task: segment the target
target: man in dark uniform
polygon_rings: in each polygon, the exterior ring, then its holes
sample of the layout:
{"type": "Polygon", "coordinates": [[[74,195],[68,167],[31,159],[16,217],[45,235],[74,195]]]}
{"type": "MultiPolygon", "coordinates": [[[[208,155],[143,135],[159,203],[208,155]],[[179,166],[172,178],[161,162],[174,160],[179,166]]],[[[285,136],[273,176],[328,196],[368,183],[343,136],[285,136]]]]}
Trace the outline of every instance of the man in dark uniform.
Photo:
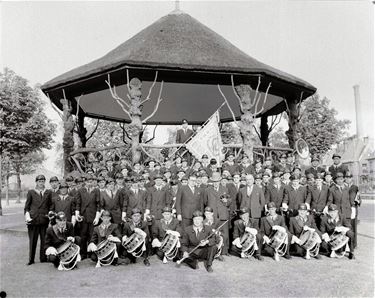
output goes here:
{"type": "Polygon", "coordinates": [[[334,179],[339,171],[341,173],[344,175],[349,171],[347,166],[342,164],[341,161],[341,156],[338,154],[333,154],[332,158],[333,160],[333,165],[330,166],[328,170],[330,171],[334,179]]]}
{"type": "Polygon", "coordinates": [[[305,171],[305,175],[312,174],[315,176],[319,173],[320,175],[323,172],[325,172],[325,169],[321,167],[319,167],[319,161],[320,161],[318,157],[317,156],[313,156],[311,160],[311,167],[306,169],[305,171]]]}
{"type": "Polygon", "coordinates": [[[80,246],[80,237],[74,235],[74,228],[72,223],[68,222],[66,217],[63,211],[59,211],[56,215],[51,222],[51,226],[47,229],[46,233],[46,237],[45,244],[44,248],[47,259],[49,262],[53,263],[56,268],[59,266],[60,261],[57,255],[57,249],[67,241],[70,241],[80,246]]]}
{"type": "Polygon", "coordinates": [[[53,195],[58,193],[59,189],[59,181],[58,177],[54,176],[52,178],[51,176],[49,183],[51,187],[51,189],[49,190],[51,190],[53,195]]]}
{"type": "MultiPolygon", "coordinates": [[[[275,202],[272,201],[267,203],[267,215],[261,218],[260,227],[260,232],[263,238],[264,244],[269,244],[272,236],[275,230],[283,228],[286,233],[288,234],[288,238],[286,240],[286,252],[283,256],[287,259],[290,259],[289,249],[290,245],[291,236],[286,226],[284,217],[276,213],[277,208],[275,202]]],[[[271,247],[267,245],[263,245],[262,250],[262,254],[273,256],[276,261],[279,261],[279,254],[271,247]]]]}
{"type": "MultiPolygon", "coordinates": [[[[131,220],[122,224],[122,243],[124,244],[127,238],[131,236],[132,234],[136,233],[140,235],[144,238],[144,244],[142,248],[143,252],[141,256],[145,258],[143,262],[145,266],[149,267],[150,265],[148,258],[150,252],[149,231],[147,223],[144,221],[142,221],[142,212],[139,208],[135,208],[131,210],[131,220]]],[[[129,262],[135,263],[137,258],[125,250],[124,255],[126,259],[126,263],[131,263],[129,262]]]]}
{"type": "MultiPolygon", "coordinates": [[[[283,198],[282,208],[284,211],[288,211],[287,221],[287,225],[289,222],[289,218],[297,215],[298,213],[298,208],[299,204],[304,203],[306,202],[307,196],[307,188],[304,186],[300,185],[300,176],[296,175],[291,175],[291,184],[287,186],[286,186],[284,194],[284,200],[283,198]]],[[[309,205],[308,208],[309,210],[309,205]]]]}
{"type": "Polygon", "coordinates": [[[351,224],[354,235],[354,248],[358,247],[357,246],[357,234],[358,214],[358,209],[361,204],[361,199],[359,193],[359,189],[357,185],[353,184],[353,176],[352,174],[348,172],[345,177],[345,183],[349,189],[349,197],[351,204],[352,208],[351,219],[351,224]]]}
{"type": "Polygon", "coordinates": [[[250,218],[249,213],[249,208],[241,208],[239,212],[240,219],[236,220],[234,223],[233,238],[234,240],[232,244],[231,253],[236,256],[243,258],[245,257],[242,251],[241,239],[246,232],[253,234],[256,237],[254,257],[260,261],[263,261],[263,258],[260,253],[262,249],[262,236],[259,232],[259,222],[254,220],[255,219],[250,218]]]}
{"type": "Polygon", "coordinates": [[[323,212],[326,212],[328,207],[329,188],[327,185],[323,184],[323,177],[324,177],[322,173],[317,173],[315,177],[315,184],[312,186],[308,188],[308,193],[306,201],[310,206],[310,207],[313,212],[315,221],[318,227],[320,224],[320,219],[323,214],[323,212]]]}
{"type": "Polygon", "coordinates": [[[46,232],[48,225],[48,219],[47,215],[50,208],[52,196],[52,192],[45,189],[45,182],[46,180],[44,175],[38,175],[36,178],[36,188],[28,191],[24,209],[25,220],[28,228],[29,244],[29,260],[27,264],[28,265],[34,264],[37,243],[38,241],[38,237],[40,237],[40,262],[47,262],[44,249],[45,243],[45,238],[46,232]]]}
{"type": "Polygon", "coordinates": [[[285,187],[286,187],[281,181],[280,176],[278,172],[274,173],[273,174],[273,183],[270,183],[265,189],[265,203],[274,202],[274,205],[275,203],[277,213],[281,215],[281,208],[283,200],[285,187]]]}
{"type": "Polygon", "coordinates": [[[130,189],[126,192],[126,196],[123,202],[122,216],[122,220],[125,221],[126,217],[130,218],[132,209],[136,208],[140,209],[142,213],[146,210],[147,191],[140,189],[140,183],[141,179],[135,176],[134,175],[131,179],[131,185],[130,189]]]}
{"type": "Polygon", "coordinates": [[[217,249],[215,244],[216,240],[210,227],[203,225],[203,213],[199,210],[197,210],[192,213],[193,225],[187,226],[183,232],[183,235],[181,241],[181,250],[185,259],[184,261],[187,265],[193,269],[197,269],[197,264],[199,258],[205,260],[204,264],[206,269],[209,273],[213,272],[212,265],[217,249]],[[191,251],[199,245],[199,248],[192,252],[191,251]],[[208,236],[213,235],[210,237],[208,236]]]}
{"type": "Polygon", "coordinates": [[[350,222],[352,210],[351,208],[354,207],[354,202],[351,202],[350,200],[348,187],[344,184],[344,174],[340,172],[336,173],[335,181],[335,185],[330,188],[330,190],[328,200],[328,205],[333,204],[337,206],[340,213],[344,218],[349,220],[350,222]]]}
{"type": "Polygon", "coordinates": [[[196,176],[192,173],[188,180],[188,185],[182,185],[178,190],[176,196],[176,205],[177,219],[181,222],[183,230],[188,226],[192,225],[193,221],[192,217],[192,213],[196,210],[203,211],[203,199],[201,195],[201,189],[196,188],[196,176]]]}
{"type": "Polygon", "coordinates": [[[76,205],[76,219],[79,224],[79,234],[81,238],[81,255],[82,259],[87,258],[87,245],[91,238],[93,232],[94,226],[98,224],[100,216],[100,189],[92,187],[92,181],[91,179],[87,181],[86,186],[81,188],[77,190],[76,205]]]}
{"type": "MultiPolygon", "coordinates": [[[[155,223],[152,227],[152,232],[153,236],[152,247],[156,249],[156,253],[158,257],[162,260],[164,264],[168,262],[167,258],[164,256],[164,252],[160,249],[161,243],[168,232],[169,233],[174,232],[176,236],[181,237],[182,230],[177,219],[173,217],[172,210],[170,207],[164,207],[162,210],[162,218],[155,221],[155,223]]],[[[180,255],[177,253],[176,258],[180,255]]],[[[179,245],[176,246],[179,247],[179,245]]]]}
{"type": "Polygon", "coordinates": [[[322,241],[321,245],[322,249],[329,253],[331,258],[336,257],[336,252],[332,252],[329,245],[330,237],[334,232],[338,233],[342,233],[346,235],[349,239],[349,248],[350,252],[348,257],[351,259],[355,259],[354,252],[354,234],[351,230],[350,221],[340,215],[338,207],[334,204],[328,205],[328,216],[323,217],[321,223],[320,227],[320,231],[322,234],[322,241]]]}
{"type": "MultiPolygon", "coordinates": [[[[289,230],[292,236],[291,245],[291,252],[298,256],[303,256],[307,259],[310,259],[310,253],[300,246],[301,242],[300,238],[302,234],[305,230],[311,230],[316,232],[319,236],[319,240],[321,241],[320,237],[321,234],[317,227],[313,216],[308,214],[308,210],[306,204],[302,203],[298,205],[298,216],[290,218],[289,226],[289,230]]],[[[318,253],[314,258],[321,259],[321,257],[318,253]]]]}
{"type": "Polygon", "coordinates": [[[65,214],[67,221],[72,223],[74,227],[76,223],[76,219],[75,215],[76,205],[75,200],[72,196],[68,195],[68,186],[66,182],[62,181],[60,184],[59,189],[59,193],[54,195],[51,200],[50,212],[55,213],[57,213],[61,211],[65,214]]]}
{"type": "MultiPolygon", "coordinates": [[[[182,125],[181,129],[177,130],[176,139],[176,143],[179,144],[184,144],[192,137],[194,133],[193,130],[192,130],[188,128],[189,125],[187,120],[185,119],[182,120],[182,125]]],[[[190,166],[191,160],[191,155],[185,148],[181,148],[180,151],[181,156],[185,150],[186,151],[187,151],[184,155],[187,159],[190,166]]]]}

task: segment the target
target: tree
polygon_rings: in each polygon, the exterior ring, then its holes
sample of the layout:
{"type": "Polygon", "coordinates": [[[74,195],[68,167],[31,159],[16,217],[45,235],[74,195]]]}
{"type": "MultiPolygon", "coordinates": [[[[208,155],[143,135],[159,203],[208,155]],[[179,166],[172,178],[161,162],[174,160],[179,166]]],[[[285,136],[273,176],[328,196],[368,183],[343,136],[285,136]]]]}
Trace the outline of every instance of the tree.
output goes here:
{"type": "MultiPolygon", "coordinates": [[[[0,73],[0,120],[0,150],[1,156],[8,152],[11,163],[16,162],[29,154],[39,152],[43,149],[50,149],[56,129],[56,125],[51,122],[45,114],[43,108],[43,103],[40,97],[39,89],[30,87],[26,79],[19,76],[10,69],[5,68],[3,73],[0,73]]],[[[20,174],[20,167],[16,167],[17,174],[20,174]]]]}
{"type": "Polygon", "coordinates": [[[304,101],[302,105],[299,124],[297,130],[299,136],[305,140],[309,146],[310,153],[313,155],[317,154],[317,155],[322,156],[330,150],[332,145],[341,141],[347,134],[347,130],[350,124],[350,120],[341,120],[337,119],[338,112],[333,108],[329,107],[330,100],[325,97],[321,100],[317,94],[304,101]]]}

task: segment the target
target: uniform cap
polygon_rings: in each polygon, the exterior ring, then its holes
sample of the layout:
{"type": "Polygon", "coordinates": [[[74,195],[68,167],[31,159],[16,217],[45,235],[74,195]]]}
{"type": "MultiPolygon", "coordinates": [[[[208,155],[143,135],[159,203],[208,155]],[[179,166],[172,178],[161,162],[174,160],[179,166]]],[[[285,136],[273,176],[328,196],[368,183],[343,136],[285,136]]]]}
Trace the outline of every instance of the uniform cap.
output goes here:
{"type": "Polygon", "coordinates": [[[272,208],[276,208],[276,206],[274,202],[269,202],[268,204],[267,202],[267,207],[268,209],[272,208]]]}
{"type": "Polygon", "coordinates": [[[167,206],[162,209],[162,213],[168,212],[171,213],[172,212],[172,208],[171,208],[167,206]]]}
{"type": "Polygon", "coordinates": [[[205,207],[204,211],[207,212],[213,212],[213,208],[212,208],[208,206],[206,207],[205,207]]]}
{"type": "Polygon", "coordinates": [[[328,211],[333,211],[338,210],[338,209],[336,204],[330,204],[328,207],[328,211]]]}
{"type": "Polygon", "coordinates": [[[138,208],[133,208],[131,211],[131,215],[138,214],[142,214],[142,211],[138,208]]]}
{"type": "Polygon", "coordinates": [[[298,205],[298,210],[307,210],[307,205],[304,203],[302,203],[298,205]]]}
{"type": "Polygon", "coordinates": [[[46,180],[45,176],[43,175],[37,175],[35,181],[46,180]]]}
{"type": "Polygon", "coordinates": [[[58,177],[54,176],[52,177],[51,177],[49,181],[52,182],[58,182],[59,181],[58,177]]]}
{"type": "Polygon", "coordinates": [[[192,218],[199,217],[203,217],[203,213],[201,211],[197,210],[192,213],[192,218]]]}

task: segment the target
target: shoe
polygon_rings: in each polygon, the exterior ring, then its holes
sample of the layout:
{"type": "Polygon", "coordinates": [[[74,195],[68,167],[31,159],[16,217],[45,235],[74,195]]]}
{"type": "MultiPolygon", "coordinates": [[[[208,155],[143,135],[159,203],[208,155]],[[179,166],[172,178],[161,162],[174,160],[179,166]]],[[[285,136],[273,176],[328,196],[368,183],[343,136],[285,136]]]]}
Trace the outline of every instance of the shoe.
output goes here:
{"type": "Polygon", "coordinates": [[[217,260],[223,262],[224,261],[224,257],[221,255],[217,257],[217,260]]]}
{"type": "Polygon", "coordinates": [[[145,258],[143,262],[145,266],[149,267],[150,265],[150,263],[148,259],[146,257],[146,260],[145,258]]]}
{"type": "Polygon", "coordinates": [[[197,260],[193,260],[195,261],[188,261],[190,262],[185,261],[185,262],[188,266],[194,270],[196,270],[198,268],[198,264],[197,260]]]}
{"type": "Polygon", "coordinates": [[[315,257],[316,259],[321,260],[322,258],[320,254],[317,254],[315,257]]]}
{"type": "Polygon", "coordinates": [[[163,261],[162,262],[163,264],[167,264],[168,262],[167,258],[165,257],[163,257],[163,261]]]}
{"type": "Polygon", "coordinates": [[[255,255],[254,254],[254,258],[258,259],[260,261],[264,261],[264,258],[259,254],[255,255]]]}
{"type": "Polygon", "coordinates": [[[288,254],[286,254],[285,253],[284,258],[289,260],[289,259],[293,258],[288,254]]]}
{"type": "Polygon", "coordinates": [[[34,261],[28,261],[30,262],[26,263],[27,266],[34,264],[34,261]]]}
{"type": "Polygon", "coordinates": [[[280,258],[278,254],[275,254],[274,256],[274,260],[278,262],[280,261],[280,258]]]}
{"type": "Polygon", "coordinates": [[[304,258],[307,260],[310,260],[311,258],[309,253],[307,253],[304,258]]]}
{"type": "Polygon", "coordinates": [[[44,259],[39,261],[41,262],[39,263],[47,263],[48,261],[44,259]]]}
{"type": "Polygon", "coordinates": [[[205,267],[207,271],[207,272],[212,273],[213,271],[212,266],[208,265],[206,264],[208,263],[204,263],[205,267]]]}
{"type": "Polygon", "coordinates": [[[349,253],[348,259],[349,257],[350,260],[354,260],[355,258],[355,257],[354,253],[349,253]]]}

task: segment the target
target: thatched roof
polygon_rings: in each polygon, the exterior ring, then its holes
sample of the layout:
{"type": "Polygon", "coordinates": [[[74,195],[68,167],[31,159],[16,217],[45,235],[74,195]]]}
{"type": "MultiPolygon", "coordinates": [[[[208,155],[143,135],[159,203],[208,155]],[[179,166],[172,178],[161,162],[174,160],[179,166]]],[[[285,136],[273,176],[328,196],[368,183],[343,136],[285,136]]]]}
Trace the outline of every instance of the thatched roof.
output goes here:
{"type": "MultiPolygon", "coordinates": [[[[230,85],[230,79],[229,74],[236,74],[237,82],[243,80],[256,84],[258,78],[253,75],[262,75],[262,90],[265,90],[269,82],[272,82],[271,94],[289,99],[299,98],[302,91],[304,99],[316,92],[316,88],[305,81],[260,62],[243,52],[218,34],[187,14],[177,11],[161,18],[104,56],[94,61],[67,72],[49,81],[42,86],[42,90],[61,108],[59,101],[62,87],[72,98],[82,94],[88,94],[108,89],[104,82],[109,72],[113,83],[120,85],[124,84],[124,68],[130,68],[132,76],[137,76],[143,81],[152,81],[154,74],[154,70],[159,70],[159,79],[172,83],[215,84],[230,85]]],[[[280,100],[276,100],[268,107],[267,112],[271,114],[277,114],[286,108],[280,100]]],[[[88,115],[101,118],[97,114],[86,111],[88,115]]],[[[111,115],[103,117],[111,119],[111,115]]],[[[175,122],[173,118],[169,123],[175,122]]],[[[114,121],[118,117],[112,117],[114,121]]]]}

